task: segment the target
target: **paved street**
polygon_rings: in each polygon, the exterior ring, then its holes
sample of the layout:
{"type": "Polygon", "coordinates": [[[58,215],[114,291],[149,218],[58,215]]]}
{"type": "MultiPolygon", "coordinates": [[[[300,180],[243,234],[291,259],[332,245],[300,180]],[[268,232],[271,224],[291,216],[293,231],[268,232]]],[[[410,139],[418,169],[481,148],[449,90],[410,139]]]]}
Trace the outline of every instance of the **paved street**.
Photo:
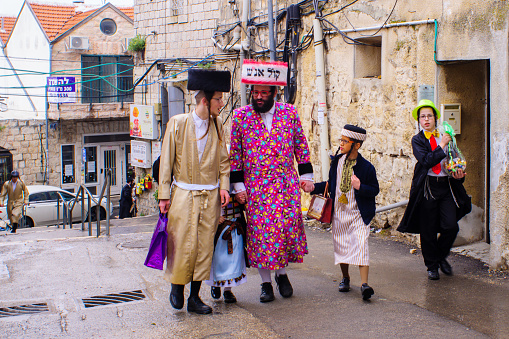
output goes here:
{"type": "Polygon", "coordinates": [[[260,281],[256,270],[248,269],[248,283],[233,289],[239,303],[232,305],[211,299],[208,286],[202,287],[202,298],[215,309],[212,315],[201,316],[173,309],[168,302],[169,284],[162,277],[162,272],[144,267],[143,263],[157,217],[152,216],[125,220],[112,220],[111,237],[88,237],[88,232],[82,232],[80,223],[67,230],[50,227],[22,230],[16,235],[0,233],[0,307],[44,303],[48,304],[49,312],[0,318],[0,337],[11,338],[262,338],[340,338],[379,337],[479,338],[484,337],[502,338],[509,336],[509,282],[505,273],[491,273],[479,260],[453,254],[450,260],[455,270],[454,277],[442,276],[441,281],[428,281],[420,252],[410,254],[411,246],[379,236],[370,238],[371,263],[370,284],[376,289],[372,302],[363,302],[360,296],[358,269],[351,270],[353,290],[345,295],[338,292],[339,268],[333,265],[332,244],[329,231],[307,228],[309,252],[303,264],[291,265],[288,273],[294,288],[294,297],[283,300],[276,291],[276,301],[266,304],[259,303],[260,281]],[[88,297],[143,289],[146,299],[114,305],[85,308],[81,300],[88,297]]]}

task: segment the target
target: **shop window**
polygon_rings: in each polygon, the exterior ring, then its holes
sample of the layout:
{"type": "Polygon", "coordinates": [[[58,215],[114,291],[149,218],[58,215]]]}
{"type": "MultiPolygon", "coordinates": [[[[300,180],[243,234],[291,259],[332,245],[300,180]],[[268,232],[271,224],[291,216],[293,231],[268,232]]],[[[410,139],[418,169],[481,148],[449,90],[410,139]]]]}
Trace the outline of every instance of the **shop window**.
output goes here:
{"type": "Polygon", "coordinates": [[[4,182],[9,180],[10,178],[10,174],[13,168],[12,158],[12,154],[8,150],[1,147],[0,148],[0,188],[1,188],[4,182]]]}
{"type": "Polygon", "coordinates": [[[85,175],[85,183],[96,183],[98,178],[97,173],[97,149],[96,145],[91,147],[85,147],[86,152],[85,175]]]}
{"type": "Polygon", "coordinates": [[[134,102],[133,77],[133,61],[131,56],[96,56],[82,55],[82,103],[96,103],[119,102],[134,102]]]}
{"type": "Polygon", "coordinates": [[[355,39],[363,44],[355,45],[354,58],[354,74],[355,78],[381,78],[382,45],[382,37],[370,37],[368,38],[361,38],[355,39]]]}
{"type": "Polygon", "coordinates": [[[68,184],[75,183],[75,145],[61,145],[61,159],[62,167],[61,171],[62,175],[62,184],[68,184]]]}

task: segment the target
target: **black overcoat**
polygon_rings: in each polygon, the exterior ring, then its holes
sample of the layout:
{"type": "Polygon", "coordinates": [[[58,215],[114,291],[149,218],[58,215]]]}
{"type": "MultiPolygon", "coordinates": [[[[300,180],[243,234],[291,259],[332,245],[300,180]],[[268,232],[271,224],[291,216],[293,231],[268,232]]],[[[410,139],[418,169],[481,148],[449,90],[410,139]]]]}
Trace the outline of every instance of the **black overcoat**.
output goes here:
{"type": "MultiPolygon", "coordinates": [[[[420,233],[419,214],[419,207],[420,203],[424,197],[424,189],[426,177],[430,168],[441,162],[447,156],[439,144],[433,151],[431,148],[430,142],[425,136],[423,131],[421,131],[413,137],[412,142],[413,153],[417,161],[414,170],[410,193],[409,201],[402,219],[397,229],[398,231],[408,233],[420,233]]],[[[457,203],[456,214],[457,221],[467,214],[471,212],[471,199],[468,195],[463,185],[464,178],[458,180],[451,177],[449,181],[452,193],[457,203]]]]}
{"type": "MultiPolygon", "coordinates": [[[[365,224],[369,225],[375,214],[376,206],[375,198],[379,191],[379,186],[376,175],[376,171],[373,165],[359,154],[358,155],[356,165],[353,167],[354,173],[359,179],[361,183],[360,190],[354,190],[356,200],[361,216],[365,224]]],[[[332,206],[331,213],[333,214],[335,209],[334,209],[337,180],[337,171],[339,160],[343,155],[343,153],[332,158],[329,174],[329,186],[330,197],[332,200],[332,206]]],[[[314,191],[310,194],[323,194],[325,190],[326,182],[325,180],[324,182],[316,183],[314,191]]]]}
{"type": "Polygon", "coordinates": [[[128,184],[126,184],[122,189],[121,194],[121,198],[119,202],[119,219],[127,218],[132,217],[130,210],[133,203],[132,194],[132,187],[128,184]]]}

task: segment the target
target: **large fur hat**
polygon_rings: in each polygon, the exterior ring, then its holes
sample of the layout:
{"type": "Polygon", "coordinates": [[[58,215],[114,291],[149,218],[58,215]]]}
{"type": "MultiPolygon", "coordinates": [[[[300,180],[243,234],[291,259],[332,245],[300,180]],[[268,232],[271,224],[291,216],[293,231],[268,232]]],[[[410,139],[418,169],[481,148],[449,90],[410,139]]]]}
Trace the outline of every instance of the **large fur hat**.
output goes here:
{"type": "Polygon", "coordinates": [[[188,79],[187,90],[195,90],[197,91],[202,90],[208,92],[229,92],[230,90],[231,75],[229,71],[206,70],[202,69],[193,69],[188,70],[188,79]]]}

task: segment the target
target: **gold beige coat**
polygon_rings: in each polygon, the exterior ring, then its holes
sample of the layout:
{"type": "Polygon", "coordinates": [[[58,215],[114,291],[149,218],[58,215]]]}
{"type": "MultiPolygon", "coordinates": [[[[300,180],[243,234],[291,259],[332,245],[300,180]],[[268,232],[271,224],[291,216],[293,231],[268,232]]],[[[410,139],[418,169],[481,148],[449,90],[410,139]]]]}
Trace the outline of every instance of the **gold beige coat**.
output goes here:
{"type": "Polygon", "coordinates": [[[25,184],[18,178],[15,189],[13,189],[13,185],[11,180],[4,183],[0,194],[0,200],[3,206],[6,196],[8,197],[7,212],[11,225],[14,223],[19,223],[20,218],[22,213],[23,203],[28,204],[29,200],[29,192],[25,184]]]}
{"type": "Polygon", "coordinates": [[[181,114],[171,118],[168,123],[161,150],[160,165],[160,184],[158,190],[158,199],[170,199],[171,204],[168,214],[168,255],[166,277],[174,284],[186,284],[192,281],[202,281],[210,278],[210,270],[214,247],[214,238],[220,214],[220,189],[229,190],[229,177],[230,165],[223,132],[221,119],[217,118],[217,131],[213,120],[209,118],[209,130],[205,148],[200,162],[199,160],[195,127],[192,114],[181,114]],[[188,190],[182,189],[172,184],[172,179],[180,183],[202,185],[215,185],[219,184],[219,188],[211,190],[188,190]],[[221,142],[217,136],[221,134],[221,142]]]}

